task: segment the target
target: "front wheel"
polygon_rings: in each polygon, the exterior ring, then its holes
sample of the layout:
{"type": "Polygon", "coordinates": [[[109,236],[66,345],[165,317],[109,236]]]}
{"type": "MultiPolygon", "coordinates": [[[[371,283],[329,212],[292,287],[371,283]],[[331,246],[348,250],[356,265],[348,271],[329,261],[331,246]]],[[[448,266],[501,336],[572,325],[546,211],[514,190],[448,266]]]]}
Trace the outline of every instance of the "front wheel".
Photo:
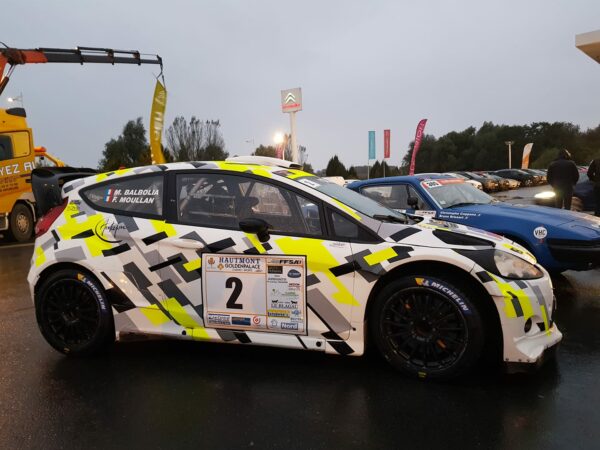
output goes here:
{"type": "Polygon", "coordinates": [[[422,378],[452,378],[464,373],[479,359],[484,343],[484,330],[482,317],[472,300],[458,288],[445,280],[421,275],[403,277],[387,285],[378,295],[369,318],[369,329],[379,351],[389,363],[404,373],[422,378]]]}
{"type": "Polygon", "coordinates": [[[101,284],[89,275],[81,271],[68,269],[58,271],[44,280],[35,296],[36,316],[38,325],[44,337],[51,346],[63,353],[73,355],[86,355],[96,353],[114,342],[114,324],[111,309],[101,284]]]}

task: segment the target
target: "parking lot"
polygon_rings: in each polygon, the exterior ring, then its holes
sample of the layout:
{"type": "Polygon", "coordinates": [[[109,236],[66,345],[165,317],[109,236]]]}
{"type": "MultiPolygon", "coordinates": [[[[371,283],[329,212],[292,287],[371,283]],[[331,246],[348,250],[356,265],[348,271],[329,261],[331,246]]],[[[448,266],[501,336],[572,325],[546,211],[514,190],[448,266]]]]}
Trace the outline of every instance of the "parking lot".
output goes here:
{"type": "Polygon", "coordinates": [[[119,343],[112,353],[89,359],[69,359],[49,348],[38,331],[26,281],[33,245],[0,245],[0,277],[2,314],[0,318],[0,448],[117,448],[149,446],[156,448],[221,448],[436,448],[596,448],[600,439],[597,384],[600,367],[600,270],[581,273],[569,272],[554,280],[558,301],[557,322],[565,336],[556,361],[550,361],[535,374],[507,376],[484,366],[468,377],[451,383],[424,382],[402,377],[373,353],[361,358],[327,356],[319,353],[169,341],[119,343]]]}

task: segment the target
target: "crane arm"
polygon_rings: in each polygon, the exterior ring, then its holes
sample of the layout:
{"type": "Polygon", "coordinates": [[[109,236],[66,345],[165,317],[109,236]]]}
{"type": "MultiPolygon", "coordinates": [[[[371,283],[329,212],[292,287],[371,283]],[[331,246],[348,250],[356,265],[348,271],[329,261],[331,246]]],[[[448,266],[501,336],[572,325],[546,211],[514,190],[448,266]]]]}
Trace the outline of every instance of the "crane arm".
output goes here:
{"type": "Polygon", "coordinates": [[[120,64],[155,64],[160,65],[162,72],[162,58],[157,55],[143,55],[138,51],[88,47],[78,47],[75,49],[66,49],[44,48],[30,49],[0,48],[0,96],[5,88],[15,67],[18,65],[42,63],[76,63],[80,64],[89,63],[120,64]],[[8,64],[9,69],[6,75],[3,74],[8,64]]]}

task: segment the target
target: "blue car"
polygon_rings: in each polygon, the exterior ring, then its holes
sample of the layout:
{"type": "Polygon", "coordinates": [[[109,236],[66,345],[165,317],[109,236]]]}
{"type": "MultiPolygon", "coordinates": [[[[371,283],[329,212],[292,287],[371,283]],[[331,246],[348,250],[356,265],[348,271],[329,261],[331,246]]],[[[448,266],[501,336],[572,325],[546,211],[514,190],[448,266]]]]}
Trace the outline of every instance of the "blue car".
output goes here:
{"type": "Polygon", "coordinates": [[[346,187],[367,196],[391,208],[415,215],[434,217],[438,219],[481,229],[505,236],[528,249],[549,272],[558,273],[567,270],[587,270],[600,264],[600,219],[589,215],[547,207],[531,205],[513,205],[499,201],[459,179],[440,176],[435,177],[405,176],[381,178],[355,182],[346,187]]]}

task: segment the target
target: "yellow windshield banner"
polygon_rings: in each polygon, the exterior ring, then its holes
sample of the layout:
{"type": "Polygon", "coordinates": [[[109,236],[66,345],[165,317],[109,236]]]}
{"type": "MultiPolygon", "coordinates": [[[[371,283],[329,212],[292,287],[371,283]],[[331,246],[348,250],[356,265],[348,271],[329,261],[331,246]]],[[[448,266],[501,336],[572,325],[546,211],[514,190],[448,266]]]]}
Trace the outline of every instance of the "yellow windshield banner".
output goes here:
{"type": "Polygon", "coordinates": [[[161,145],[164,122],[164,116],[166,107],[167,93],[166,88],[157,80],[153,98],[150,122],[150,144],[152,164],[162,164],[166,162],[163,154],[161,145]]]}

